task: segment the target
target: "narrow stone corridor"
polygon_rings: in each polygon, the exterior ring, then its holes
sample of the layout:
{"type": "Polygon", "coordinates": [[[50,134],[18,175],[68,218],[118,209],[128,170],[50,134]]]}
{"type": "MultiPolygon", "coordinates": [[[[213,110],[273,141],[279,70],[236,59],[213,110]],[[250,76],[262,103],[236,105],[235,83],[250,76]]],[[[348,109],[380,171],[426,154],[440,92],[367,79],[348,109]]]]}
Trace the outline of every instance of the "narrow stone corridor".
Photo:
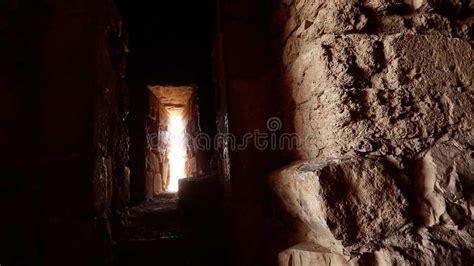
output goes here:
{"type": "Polygon", "coordinates": [[[474,265],[474,0],[208,0],[156,1],[106,0],[1,0],[0,11],[0,266],[228,266],[411,265],[474,265]]]}

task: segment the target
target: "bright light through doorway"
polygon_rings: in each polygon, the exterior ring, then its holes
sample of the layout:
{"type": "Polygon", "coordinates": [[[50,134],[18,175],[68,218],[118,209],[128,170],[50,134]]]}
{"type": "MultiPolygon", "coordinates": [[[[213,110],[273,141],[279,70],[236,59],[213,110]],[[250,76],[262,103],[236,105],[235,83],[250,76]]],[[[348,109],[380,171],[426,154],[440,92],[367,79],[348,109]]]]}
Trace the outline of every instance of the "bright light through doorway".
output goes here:
{"type": "Polygon", "coordinates": [[[178,114],[171,114],[168,127],[169,137],[169,150],[168,157],[170,165],[170,178],[167,190],[171,192],[178,192],[178,184],[179,180],[185,177],[185,164],[186,152],[185,143],[184,124],[182,115],[178,114]]]}

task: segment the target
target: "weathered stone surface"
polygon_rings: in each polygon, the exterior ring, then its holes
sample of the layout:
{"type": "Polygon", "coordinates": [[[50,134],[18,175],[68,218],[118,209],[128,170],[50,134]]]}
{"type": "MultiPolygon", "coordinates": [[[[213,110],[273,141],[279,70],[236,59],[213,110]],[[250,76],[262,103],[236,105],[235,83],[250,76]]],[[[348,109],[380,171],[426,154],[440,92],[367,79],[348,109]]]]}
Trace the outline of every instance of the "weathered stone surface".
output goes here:
{"type": "Polygon", "coordinates": [[[326,218],[324,200],[320,194],[320,184],[317,176],[310,172],[306,172],[302,173],[296,170],[301,164],[297,163],[277,172],[271,176],[270,183],[272,187],[280,199],[284,208],[288,211],[288,213],[296,219],[300,220],[305,228],[301,228],[300,231],[311,232],[307,235],[304,235],[300,241],[304,242],[310,239],[327,247],[335,247],[337,251],[342,252],[342,245],[335,238],[329,229],[326,218]]]}
{"type": "Polygon", "coordinates": [[[318,32],[323,33],[348,33],[361,31],[365,27],[367,23],[367,18],[360,9],[354,2],[348,1],[345,3],[340,3],[343,1],[331,1],[326,4],[327,6],[323,8],[318,12],[314,22],[307,20],[304,23],[307,27],[313,25],[317,28],[318,32]]]}
{"type": "Polygon", "coordinates": [[[322,195],[326,202],[328,226],[338,239],[342,239],[344,244],[368,243],[390,235],[399,230],[406,223],[405,212],[407,201],[395,184],[394,180],[400,179],[400,173],[394,173],[383,165],[382,161],[353,159],[348,161],[344,161],[337,165],[330,165],[321,169],[319,175],[322,191],[322,195]]]}
{"type": "Polygon", "coordinates": [[[294,131],[302,142],[298,154],[299,161],[271,174],[270,184],[286,210],[300,226],[299,231],[291,234],[303,245],[316,244],[316,249],[306,249],[292,243],[280,255],[280,265],[329,265],[336,260],[338,264],[375,265],[471,265],[474,259],[473,199],[474,169],[473,153],[474,89],[474,53],[472,43],[473,5],[463,1],[419,1],[369,0],[321,2],[296,1],[280,5],[278,12],[288,17],[286,24],[280,21],[277,25],[285,25],[274,41],[274,49],[281,53],[281,74],[284,81],[282,87],[292,95],[294,109],[288,110],[294,121],[294,131]]]}
{"type": "Polygon", "coordinates": [[[466,139],[472,143],[473,137],[472,132],[434,145],[420,163],[430,165],[420,168],[413,193],[418,199],[410,204],[405,194],[401,192],[405,187],[398,188],[407,178],[387,160],[355,157],[321,162],[313,161],[299,162],[271,174],[270,183],[285,208],[291,216],[300,221],[299,240],[301,244],[281,252],[279,258],[280,265],[332,265],[329,261],[338,261],[339,265],[369,265],[386,262],[389,266],[397,263],[406,264],[423,262],[428,265],[436,265],[451,262],[455,265],[463,265],[472,259],[474,247],[472,212],[472,168],[473,161],[469,153],[461,152],[463,145],[458,143],[466,139]],[[446,170],[446,166],[459,166],[454,174],[446,170]],[[414,218],[409,210],[414,207],[419,211],[414,218]]]}
{"type": "Polygon", "coordinates": [[[469,43],[460,39],[429,35],[402,34],[400,35],[395,35],[384,38],[384,45],[388,68],[387,78],[388,84],[396,87],[405,84],[412,84],[416,89],[416,86],[459,87],[470,88],[474,80],[473,74],[474,66],[473,62],[474,56],[473,51],[469,43]],[[424,49],[419,47],[428,47],[424,49]]]}
{"type": "Polygon", "coordinates": [[[308,243],[303,243],[286,250],[280,253],[278,260],[279,265],[289,265],[297,266],[316,265],[357,265],[349,262],[350,257],[334,253],[327,249],[323,247],[314,244],[308,243]]]}
{"type": "Polygon", "coordinates": [[[302,221],[313,232],[312,239],[326,246],[337,246],[340,239],[344,246],[366,243],[379,240],[398,232],[406,222],[406,213],[407,201],[405,197],[396,186],[394,180],[400,179],[401,173],[395,173],[386,167],[381,160],[363,160],[359,158],[333,160],[321,163],[313,162],[308,162],[297,164],[276,173],[271,179],[272,185],[289,212],[302,221]]]}
{"type": "Polygon", "coordinates": [[[300,54],[291,65],[287,78],[292,89],[294,99],[297,105],[295,119],[296,132],[305,138],[302,156],[306,158],[339,156],[352,151],[360,151],[361,142],[368,142],[378,147],[378,152],[385,154],[411,154],[422,151],[432,140],[442,132],[454,129],[464,129],[472,127],[473,102],[474,96],[472,92],[474,67],[472,49],[469,43],[459,39],[430,35],[416,35],[407,33],[387,36],[382,38],[369,35],[323,35],[315,42],[301,47],[300,54]],[[420,52],[418,47],[426,47],[432,48],[420,52]]]}
{"type": "Polygon", "coordinates": [[[471,131],[458,135],[453,138],[443,138],[430,148],[426,154],[420,161],[418,167],[418,178],[417,176],[420,207],[420,217],[424,226],[430,226],[440,223],[448,223],[459,226],[460,229],[464,229],[474,236],[474,217],[473,213],[474,193],[474,163],[472,146],[474,146],[474,132],[471,131]]]}
{"type": "Polygon", "coordinates": [[[371,1],[366,1],[365,5],[372,10],[383,13],[394,10],[399,9],[411,3],[413,1],[406,0],[408,1],[400,0],[369,0],[371,1]]]}

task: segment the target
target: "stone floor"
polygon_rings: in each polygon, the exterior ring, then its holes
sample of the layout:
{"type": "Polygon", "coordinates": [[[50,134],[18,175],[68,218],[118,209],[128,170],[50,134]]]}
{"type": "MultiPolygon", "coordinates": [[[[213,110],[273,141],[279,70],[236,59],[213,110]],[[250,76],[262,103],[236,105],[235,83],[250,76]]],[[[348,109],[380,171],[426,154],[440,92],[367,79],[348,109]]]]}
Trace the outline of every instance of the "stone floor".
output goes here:
{"type": "MultiPolygon", "coordinates": [[[[163,193],[151,200],[130,208],[129,221],[124,233],[124,238],[116,244],[117,266],[133,266],[164,265],[169,266],[180,265],[226,265],[223,257],[225,253],[222,234],[222,221],[219,214],[218,208],[206,208],[205,211],[191,210],[181,207],[177,193],[163,193]]],[[[199,198],[195,202],[206,202],[205,199],[199,198]]]]}

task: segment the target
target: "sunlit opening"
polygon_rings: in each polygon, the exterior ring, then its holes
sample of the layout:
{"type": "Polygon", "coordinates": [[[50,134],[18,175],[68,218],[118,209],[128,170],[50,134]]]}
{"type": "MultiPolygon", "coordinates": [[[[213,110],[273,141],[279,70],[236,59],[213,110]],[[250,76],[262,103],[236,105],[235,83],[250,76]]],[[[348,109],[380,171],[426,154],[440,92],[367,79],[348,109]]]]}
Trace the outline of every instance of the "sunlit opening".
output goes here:
{"type": "Polygon", "coordinates": [[[185,177],[185,166],[186,150],[185,145],[184,126],[183,117],[179,114],[171,114],[168,127],[169,137],[169,146],[168,157],[170,165],[170,178],[167,190],[171,192],[178,192],[178,184],[179,180],[185,177]]]}

